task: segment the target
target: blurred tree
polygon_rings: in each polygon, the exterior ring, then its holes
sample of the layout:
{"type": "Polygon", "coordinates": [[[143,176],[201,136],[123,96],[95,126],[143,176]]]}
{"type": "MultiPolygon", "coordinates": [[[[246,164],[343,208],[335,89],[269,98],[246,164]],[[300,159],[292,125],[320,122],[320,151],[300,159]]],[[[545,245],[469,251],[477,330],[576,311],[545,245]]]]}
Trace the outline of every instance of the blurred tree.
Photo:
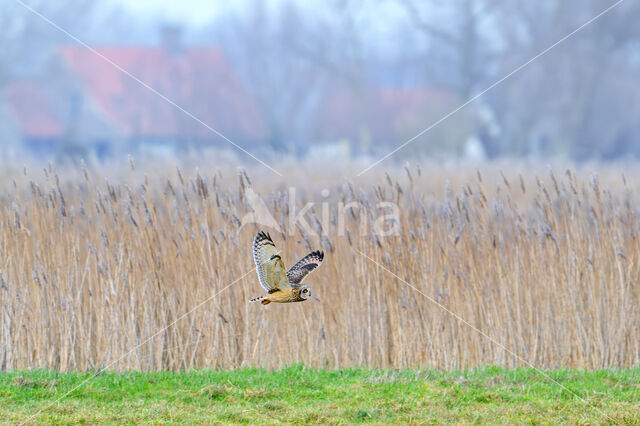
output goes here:
{"type": "MultiPolygon", "coordinates": [[[[0,88],[13,78],[30,74],[36,71],[39,64],[46,60],[54,45],[61,42],[70,43],[70,39],[19,3],[12,1],[4,1],[0,15],[0,78],[0,88]]],[[[91,28],[91,11],[100,3],[92,0],[58,0],[54,2],[43,0],[33,0],[26,4],[61,27],[73,33],[84,31],[91,28]]]]}
{"type": "Polygon", "coordinates": [[[446,2],[435,1],[397,0],[405,10],[413,28],[429,41],[428,46],[427,58],[424,62],[426,72],[445,78],[463,100],[469,99],[485,84],[491,70],[487,63],[495,59],[498,34],[495,30],[495,10],[502,0],[454,0],[446,2]],[[436,55],[443,60],[436,64],[430,60],[431,55],[436,55]],[[444,72],[436,68],[443,68],[444,72]]]}
{"type": "Polygon", "coordinates": [[[367,70],[375,56],[367,48],[365,43],[366,33],[365,29],[366,23],[361,12],[374,3],[367,0],[332,0],[324,3],[325,8],[324,13],[317,13],[313,22],[306,26],[303,34],[288,39],[288,46],[291,51],[303,58],[312,66],[323,74],[330,84],[323,95],[332,96],[331,91],[346,90],[352,102],[354,126],[357,130],[357,140],[353,141],[351,148],[354,154],[368,153],[372,150],[370,129],[368,125],[369,112],[367,111],[366,90],[371,83],[367,78],[367,70]]]}
{"type": "Polygon", "coordinates": [[[318,106],[323,76],[314,65],[290,49],[290,41],[306,35],[307,18],[293,3],[285,3],[274,9],[270,9],[264,0],[254,0],[244,16],[238,16],[226,23],[216,24],[216,33],[228,56],[232,59],[252,96],[256,99],[265,116],[269,145],[276,150],[303,151],[306,147],[306,137],[309,124],[318,106]]]}
{"type": "MultiPolygon", "coordinates": [[[[494,90],[489,97],[503,128],[503,139],[495,151],[506,154],[555,155],[580,159],[614,157],[630,153],[640,154],[640,148],[629,145],[629,135],[638,131],[637,124],[640,118],[640,96],[636,89],[640,83],[640,75],[634,53],[638,52],[640,5],[631,2],[621,4],[530,65],[520,73],[494,90]]],[[[504,74],[533,57],[614,3],[609,0],[568,0],[560,2],[548,0],[532,3],[525,0],[504,3],[500,9],[504,46],[499,63],[499,74],[504,74]]]]}
{"type": "MultiPolygon", "coordinates": [[[[495,21],[497,17],[496,10],[502,0],[455,0],[444,2],[433,0],[422,1],[412,0],[394,0],[404,11],[409,27],[426,42],[422,54],[421,68],[424,75],[424,84],[435,87],[445,87],[457,94],[458,103],[433,109],[428,121],[424,120],[423,129],[435,122],[485,88],[490,82],[498,51],[500,34],[495,21]]],[[[493,142],[486,139],[490,133],[481,129],[481,108],[474,104],[455,114],[431,130],[416,142],[421,145],[429,145],[430,149],[411,146],[408,150],[409,155],[421,152],[434,152],[454,154],[462,153],[464,144],[475,134],[475,140],[485,145],[493,142]]]]}
{"type": "MultiPolygon", "coordinates": [[[[635,88],[640,84],[638,52],[640,45],[640,4],[630,2],[621,4],[568,39],[484,96],[482,101],[492,110],[501,129],[500,137],[484,141],[491,156],[506,155],[562,156],[578,159],[612,157],[630,153],[640,155],[640,147],[632,143],[632,134],[639,138],[640,96],[635,88]]],[[[428,40],[423,62],[427,83],[454,88],[462,99],[468,99],[532,58],[613,4],[615,0],[543,0],[536,2],[524,0],[454,0],[450,2],[406,0],[394,0],[403,7],[413,27],[428,40]]]]}

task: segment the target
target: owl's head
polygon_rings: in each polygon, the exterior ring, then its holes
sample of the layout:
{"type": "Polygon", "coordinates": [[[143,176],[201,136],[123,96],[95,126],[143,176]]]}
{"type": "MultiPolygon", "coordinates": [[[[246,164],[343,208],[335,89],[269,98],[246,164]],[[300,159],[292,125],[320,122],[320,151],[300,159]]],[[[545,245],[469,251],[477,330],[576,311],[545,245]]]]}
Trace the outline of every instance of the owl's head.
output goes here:
{"type": "Polygon", "coordinates": [[[300,294],[299,292],[300,298],[301,300],[305,300],[311,297],[311,293],[310,288],[306,285],[302,285],[300,288],[300,294]]]}

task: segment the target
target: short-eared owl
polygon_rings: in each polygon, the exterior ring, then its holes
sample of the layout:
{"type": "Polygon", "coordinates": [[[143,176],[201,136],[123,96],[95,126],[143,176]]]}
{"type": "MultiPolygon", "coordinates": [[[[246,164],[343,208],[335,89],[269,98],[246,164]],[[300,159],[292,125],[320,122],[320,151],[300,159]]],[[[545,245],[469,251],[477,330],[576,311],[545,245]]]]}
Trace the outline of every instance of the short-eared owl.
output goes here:
{"type": "Polygon", "coordinates": [[[252,299],[251,302],[260,302],[265,305],[273,302],[280,303],[299,302],[307,300],[311,295],[308,285],[302,284],[302,280],[312,271],[320,265],[323,260],[324,255],[322,251],[314,251],[308,254],[298,261],[292,268],[285,272],[285,266],[269,234],[261,230],[256,236],[253,243],[253,255],[260,284],[268,293],[267,295],[252,299]]]}

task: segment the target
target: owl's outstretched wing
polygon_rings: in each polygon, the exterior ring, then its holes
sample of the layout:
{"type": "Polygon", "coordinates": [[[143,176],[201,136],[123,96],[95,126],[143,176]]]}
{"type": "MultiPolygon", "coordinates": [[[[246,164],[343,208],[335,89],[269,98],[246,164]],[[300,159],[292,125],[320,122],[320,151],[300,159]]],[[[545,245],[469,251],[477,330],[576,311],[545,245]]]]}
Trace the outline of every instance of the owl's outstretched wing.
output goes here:
{"type": "Polygon", "coordinates": [[[287,278],[285,266],[269,234],[261,230],[256,236],[253,243],[253,255],[260,284],[267,292],[272,293],[277,291],[291,288],[287,278]]]}
{"type": "Polygon", "coordinates": [[[322,263],[325,254],[319,250],[318,251],[314,251],[308,254],[298,261],[286,274],[287,277],[290,283],[294,285],[300,283],[305,277],[322,263]]]}

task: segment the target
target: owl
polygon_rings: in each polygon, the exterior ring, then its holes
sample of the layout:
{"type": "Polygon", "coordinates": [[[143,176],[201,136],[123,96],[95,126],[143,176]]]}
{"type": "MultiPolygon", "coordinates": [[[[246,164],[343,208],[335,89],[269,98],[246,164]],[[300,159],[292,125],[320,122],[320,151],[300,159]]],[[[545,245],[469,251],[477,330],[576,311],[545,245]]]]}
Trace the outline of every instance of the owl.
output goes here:
{"type": "Polygon", "coordinates": [[[252,299],[249,302],[260,302],[264,305],[274,302],[279,303],[301,302],[310,298],[311,292],[308,286],[301,282],[305,277],[322,263],[324,256],[322,251],[314,251],[308,254],[298,261],[292,268],[287,271],[276,247],[269,234],[261,230],[256,236],[253,243],[253,256],[260,284],[269,294],[252,299]]]}

